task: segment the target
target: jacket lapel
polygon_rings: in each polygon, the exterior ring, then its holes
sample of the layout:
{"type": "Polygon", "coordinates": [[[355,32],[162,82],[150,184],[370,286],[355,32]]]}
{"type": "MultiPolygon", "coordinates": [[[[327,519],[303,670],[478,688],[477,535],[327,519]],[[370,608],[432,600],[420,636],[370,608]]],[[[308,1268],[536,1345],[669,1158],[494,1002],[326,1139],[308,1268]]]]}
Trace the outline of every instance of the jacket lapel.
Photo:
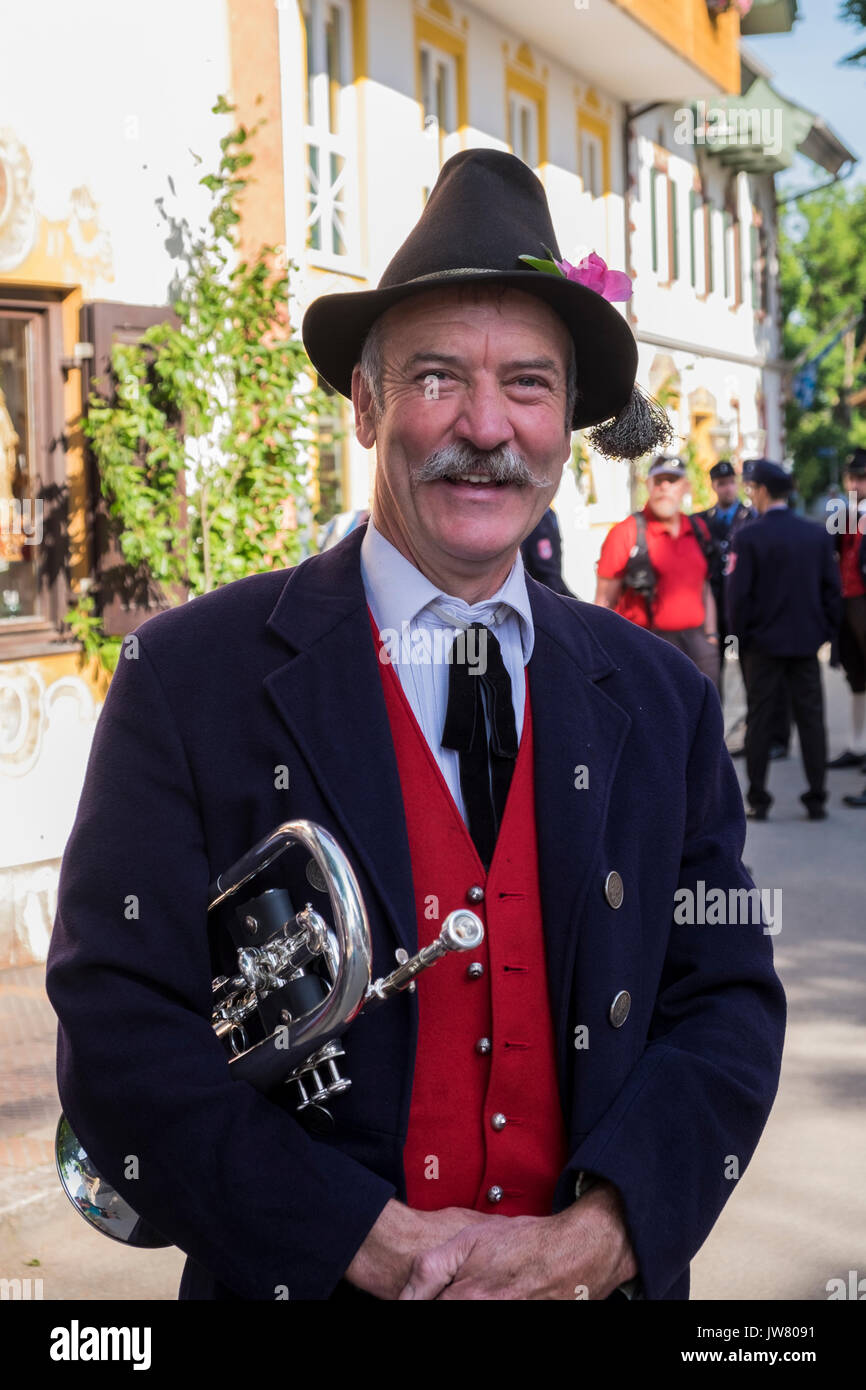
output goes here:
{"type": "Polygon", "coordinates": [[[535,758],[534,778],[541,896],[551,1001],[561,1043],[565,1027],[579,928],[589,892],[602,894],[605,874],[617,865],[598,864],[613,784],[632,717],[603,691],[600,683],[617,668],[575,607],[526,577],[535,628],[535,642],[529,670],[535,758]]]}
{"type": "Polygon", "coordinates": [[[343,847],[360,861],[378,893],[397,940],[412,954],[417,948],[414,894],[398,773],[360,569],[360,547],[365,528],[358,528],[331,550],[307,560],[291,572],[267,626],[293,649],[290,658],[264,680],[269,695],[306,761],[340,829],[343,847]]]}

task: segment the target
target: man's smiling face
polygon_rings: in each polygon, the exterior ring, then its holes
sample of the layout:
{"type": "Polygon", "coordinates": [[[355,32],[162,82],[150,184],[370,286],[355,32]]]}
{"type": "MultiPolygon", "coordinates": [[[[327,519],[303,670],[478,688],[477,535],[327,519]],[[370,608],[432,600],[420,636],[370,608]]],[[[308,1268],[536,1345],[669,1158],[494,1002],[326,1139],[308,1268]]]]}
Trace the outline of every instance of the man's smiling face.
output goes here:
{"type": "Polygon", "coordinates": [[[571,429],[566,427],[566,395],[570,340],[565,324],[545,303],[517,290],[457,288],[431,291],[392,307],[381,319],[378,333],[382,359],[382,410],[378,410],[358,366],[352,381],[359,442],[378,447],[373,516],[377,528],[427,575],[450,593],[494,593],[510,570],[520,541],[533,530],[557,490],[570,449],[571,429]]]}

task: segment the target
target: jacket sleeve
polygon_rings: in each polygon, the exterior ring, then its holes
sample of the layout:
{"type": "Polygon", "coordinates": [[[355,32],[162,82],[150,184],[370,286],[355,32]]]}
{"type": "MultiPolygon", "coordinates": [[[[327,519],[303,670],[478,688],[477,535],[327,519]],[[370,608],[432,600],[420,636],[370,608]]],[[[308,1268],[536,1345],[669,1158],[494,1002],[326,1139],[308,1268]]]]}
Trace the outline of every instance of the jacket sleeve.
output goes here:
{"type": "MultiPolygon", "coordinates": [[[[785,1025],[785,995],[772,965],[772,935],[777,924],[753,922],[751,911],[737,925],[676,924],[673,903],[668,943],[645,1049],[610,1108],[573,1154],[558,1191],[558,1203],[572,1201],[581,1171],[607,1179],[619,1188],[646,1298],[664,1298],[701,1246],[748,1163],[764,1128],[778,1085],[785,1025]]],[[[751,889],[753,885],[740,860],[746,832],[742,801],[733,766],[724,748],[722,714],[716,693],[705,679],[705,700],[687,766],[687,813],[679,885],[696,893],[699,880],[710,887],[751,889]]]]}
{"type": "Polygon", "coordinates": [[[726,608],[727,629],[736,636],[743,646],[747,645],[749,631],[750,597],[754,576],[753,553],[751,546],[742,536],[736,536],[732,542],[728,555],[730,569],[725,581],[724,593],[726,608]]]}
{"type": "Polygon", "coordinates": [[[394,1191],[393,1186],[333,1147],[312,1139],[288,1113],[231,1075],[211,1023],[211,969],[206,912],[208,884],[212,877],[193,775],[141,630],[138,660],[121,659],[99,720],[78,811],[61,869],[58,910],[48,959],[47,990],[58,1017],[58,1085],[62,1104],[72,1126],[98,1168],[140,1215],[243,1299],[289,1298],[327,1299],[394,1191]]]}

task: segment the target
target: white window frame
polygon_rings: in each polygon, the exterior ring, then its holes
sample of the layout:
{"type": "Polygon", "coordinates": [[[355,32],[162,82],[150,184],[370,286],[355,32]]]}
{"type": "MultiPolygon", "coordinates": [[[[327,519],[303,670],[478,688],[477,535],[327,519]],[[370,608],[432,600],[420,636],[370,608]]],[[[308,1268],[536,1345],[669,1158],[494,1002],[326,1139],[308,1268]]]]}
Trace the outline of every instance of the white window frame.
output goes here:
{"type": "Polygon", "coordinates": [[[604,147],[601,138],[594,132],[581,128],[580,135],[581,163],[581,177],[584,191],[594,199],[604,196],[605,189],[604,147]],[[596,180],[591,177],[593,170],[597,172],[597,192],[596,189],[596,180]]]}
{"type": "MultiPolygon", "coordinates": [[[[724,255],[725,275],[728,285],[728,291],[724,301],[732,307],[737,307],[742,300],[742,285],[738,300],[737,269],[737,244],[740,237],[740,224],[738,219],[731,209],[724,209],[730,220],[725,228],[724,245],[724,255]]],[[[741,241],[739,245],[740,274],[742,277],[742,246],[741,241]]]]}
{"type": "Polygon", "coordinates": [[[308,199],[312,194],[310,148],[317,148],[320,188],[312,210],[306,218],[307,236],[314,221],[319,221],[321,247],[306,246],[306,255],[314,265],[350,273],[360,273],[360,259],[357,139],[357,102],[354,81],[354,57],[352,39],[352,6],[350,0],[301,0],[302,16],[307,18],[312,52],[307,54],[307,80],[310,101],[309,122],[304,128],[306,189],[308,199]],[[340,15],[342,68],[338,101],[338,132],[331,131],[329,76],[326,63],[326,18],[331,9],[340,15]],[[333,251],[334,212],[340,212],[344,254],[333,251]],[[330,168],[332,156],[343,160],[342,171],[331,185],[330,168]],[[327,179],[327,187],[322,188],[323,173],[327,179]]]}
{"type": "Polygon", "coordinates": [[[512,89],[509,93],[509,143],[514,154],[530,167],[537,170],[539,160],[539,111],[538,102],[512,89]],[[528,135],[528,151],[524,152],[521,127],[523,115],[527,117],[528,135]]]}
{"type": "Polygon", "coordinates": [[[651,179],[651,186],[654,186],[657,262],[656,278],[662,284],[668,284],[672,278],[669,254],[670,244],[668,189],[668,174],[662,169],[656,169],[657,177],[651,179]]]}
{"type": "Polygon", "coordinates": [[[419,43],[419,63],[421,75],[421,101],[424,135],[433,151],[432,159],[436,177],[444,162],[459,149],[458,112],[458,64],[455,56],[425,40],[419,43]],[[447,74],[445,93],[445,117],[444,128],[440,121],[438,113],[432,109],[435,103],[435,72],[438,64],[447,74]]]}
{"type": "Polygon", "coordinates": [[[706,296],[708,292],[708,279],[706,261],[706,238],[705,225],[707,216],[705,202],[702,197],[697,197],[691,210],[691,218],[690,233],[694,250],[694,282],[693,287],[696,294],[706,296]]]}

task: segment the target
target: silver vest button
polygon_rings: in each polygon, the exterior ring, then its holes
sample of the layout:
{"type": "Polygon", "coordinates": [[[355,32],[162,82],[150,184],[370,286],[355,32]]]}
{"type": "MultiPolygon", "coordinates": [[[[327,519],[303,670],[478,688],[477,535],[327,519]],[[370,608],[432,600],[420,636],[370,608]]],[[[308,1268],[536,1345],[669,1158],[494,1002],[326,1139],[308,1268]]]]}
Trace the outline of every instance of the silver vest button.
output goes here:
{"type": "Polygon", "coordinates": [[[620,909],[624,896],[624,888],[622,879],[619,873],[613,869],[606,877],[604,885],[604,892],[605,898],[610,907],[614,909],[620,909]]]}
{"type": "Polygon", "coordinates": [[[496,1131],[500,1131],[507,1125],[507,1117],[499,1111],[491,1116],[491,1126],[496,1131]]]}
{"type": "Polygon", "coordinates": [[[498,1185],[493,1185],[487,1190],[486,1199],[491,1203],[495,1204],[500,1202],[504,1196],[503,1189],[498,1185]]]}
{"type": "Polygon", "coordinates": [[[470,903],[477,904],[481,903],[484,899],[485,894],[483,886],[475,885],[468,889],[466,897],[470,903]]]}
{"type": "Polygon", "coordinates": [[[628,991],[620,991],[612,1001],[609,1012],[609,1021],[616,1028],[621,1027],[628,1017],[631,1003],[631,998],[628,991]]]}
{"type": "Polygon", "coordinates": [[[476,961],[469,964],[467,968],[467,976],[471,979],[480,979],[484,974],[484,964],[476,961]]]}
{"type": "Polygon", "coordinates": [[[476,1052],[481,1055],[486,1055],[490,1053],[492,1045],[490,1039],[486,1037],[482,1037],[476,1042],[475,1047],[476,1052]]]}

